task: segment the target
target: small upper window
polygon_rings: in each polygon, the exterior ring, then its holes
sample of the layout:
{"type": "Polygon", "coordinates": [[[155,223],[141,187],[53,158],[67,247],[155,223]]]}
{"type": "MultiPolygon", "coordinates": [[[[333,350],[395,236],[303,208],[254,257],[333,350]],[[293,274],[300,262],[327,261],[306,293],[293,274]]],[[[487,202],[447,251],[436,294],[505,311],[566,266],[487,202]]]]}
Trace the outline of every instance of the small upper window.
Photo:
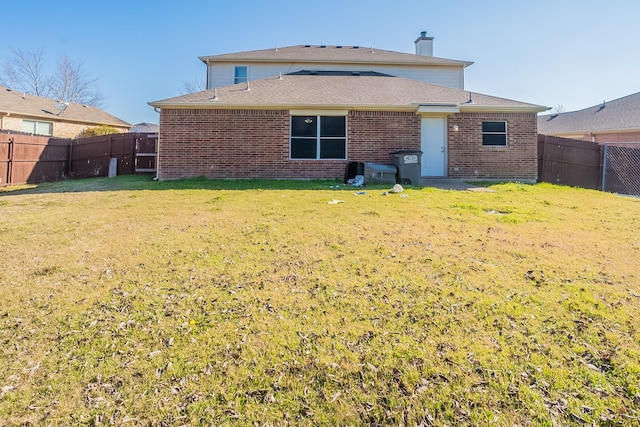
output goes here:
{"type": "Polygon", "coordinates": [[[37,135],[41,135],[52,136],[52,122],[45,122],[29,120],[23,120],[23,132],[37,135]]]}
{"type": "Polygon", "coordinates": [[[482,144],[485,146],[507,146],[507,126],[506,122],[502,121],[488,121],[486,122],[482,122],[482,144]]]}
{"type": "Polygon", "coordinates": [[[236,66],[234,72],[234,84],[242,83],[246,83],[248,79],[248,71],[246,66],[236,66]]]}

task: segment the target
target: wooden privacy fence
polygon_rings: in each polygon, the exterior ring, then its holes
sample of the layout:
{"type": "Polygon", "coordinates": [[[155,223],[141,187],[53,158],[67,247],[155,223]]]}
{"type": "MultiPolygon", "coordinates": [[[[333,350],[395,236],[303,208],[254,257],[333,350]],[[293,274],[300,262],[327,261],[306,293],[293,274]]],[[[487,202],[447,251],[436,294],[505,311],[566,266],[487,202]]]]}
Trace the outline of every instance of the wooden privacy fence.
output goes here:
{"type": "Polygon", "coordinates": [[[25,135],[14,135],[0,134],[0,185],[41,182],[58,180],[66,177],[68,172],[69,146],[69,140],[25,135]]]}
{"type": "Polygon", "coordinates": [[[586,141],[576,140],[544,135],[538,135],[538,181],[592,189],[601,189],[602,181],[603,147],[597,143],[586,141]]]}
{"type": "Polygon", "coordinates": [[[110,159],[115,157],[117,165],[117,175],[156,172],[157,135],[133,133],[117,134],[75,139],[62,139],[39,136],[0,133],[0,185],[47,182],[68,178],[82,178],[108,176],[110,159]]]}

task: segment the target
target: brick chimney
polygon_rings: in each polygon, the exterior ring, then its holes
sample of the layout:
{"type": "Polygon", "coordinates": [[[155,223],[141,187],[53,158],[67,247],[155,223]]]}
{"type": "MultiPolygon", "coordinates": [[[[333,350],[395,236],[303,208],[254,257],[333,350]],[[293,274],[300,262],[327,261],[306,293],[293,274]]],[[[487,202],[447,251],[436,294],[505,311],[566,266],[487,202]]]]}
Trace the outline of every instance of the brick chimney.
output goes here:
{"type": "Polygon", "coordinates": [[[434,37],[427,37],[427,31],[422,31],[420,36],[415,42],[416,55],[429,56],[433,56],[433,43],[434,37]]]}

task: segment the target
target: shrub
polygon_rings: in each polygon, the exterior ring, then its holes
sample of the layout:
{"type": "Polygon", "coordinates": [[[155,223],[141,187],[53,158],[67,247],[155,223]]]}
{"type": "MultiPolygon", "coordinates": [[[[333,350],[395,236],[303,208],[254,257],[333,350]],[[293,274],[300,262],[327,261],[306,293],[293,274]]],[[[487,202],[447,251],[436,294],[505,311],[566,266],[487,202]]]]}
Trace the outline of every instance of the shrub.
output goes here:
{"type": "Polygon", "coordinates": [[[105,125],[98,126],[92,127],[87,128],[78,135],[78,138],[82,138],[120,133],[117,129],[111,126],[105,125]]]}

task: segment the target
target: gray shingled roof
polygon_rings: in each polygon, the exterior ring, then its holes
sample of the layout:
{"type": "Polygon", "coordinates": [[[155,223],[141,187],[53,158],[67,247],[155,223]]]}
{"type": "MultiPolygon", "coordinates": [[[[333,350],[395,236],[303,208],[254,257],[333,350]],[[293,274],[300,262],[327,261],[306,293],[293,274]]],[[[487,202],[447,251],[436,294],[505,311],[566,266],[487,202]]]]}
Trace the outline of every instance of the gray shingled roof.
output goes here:
{"type": "Polygon", "coordinates": [[[614,131],[631,131],[640,130],[640,92],[607,102],[578,111],[538,116],[538,130],[539,134],[560,135],[565,134],[614,131]]]}
{"type": "Polygon", "coordinates": [[[546,107],[470,92],[464,90],[431,84],[405,78],[386,76],[338,76],[306,75],[285,75],[281,78],[276,77],[249,82],[249,91],[246,83],[223,87],[152,102],[148,105],[163,108],[291,108],[380,109],[415,111],[420,105],[459,107],[461,111],[525,111],[540,112],[546,110],[546,107]]]}
{"type": "Polygon", "coordinates": [[[26,116],[51,120],[57,120],[89,124],[101,125],[101,124],[114,126],[125,127],[131,126],[130,124],[106,112],[95,107],[70,102],[63,112],[55,107],[57,101],[53,99],[26,94],[0,86],[0,113],[10,113],[22,116],[26,116]]]}
{"type": "Polygon", "coordinates": [[[330,63],[369,64],[404,64],[443,66],[455,66],[463,68],[473,64],[473,62],[454,60],[371,48],[358,46],[298,45],[286,47],[198,57],[203,63],[212,62],[265,62],[269,63],[278,62],[296,63],[305,62],[330,63]]]}

